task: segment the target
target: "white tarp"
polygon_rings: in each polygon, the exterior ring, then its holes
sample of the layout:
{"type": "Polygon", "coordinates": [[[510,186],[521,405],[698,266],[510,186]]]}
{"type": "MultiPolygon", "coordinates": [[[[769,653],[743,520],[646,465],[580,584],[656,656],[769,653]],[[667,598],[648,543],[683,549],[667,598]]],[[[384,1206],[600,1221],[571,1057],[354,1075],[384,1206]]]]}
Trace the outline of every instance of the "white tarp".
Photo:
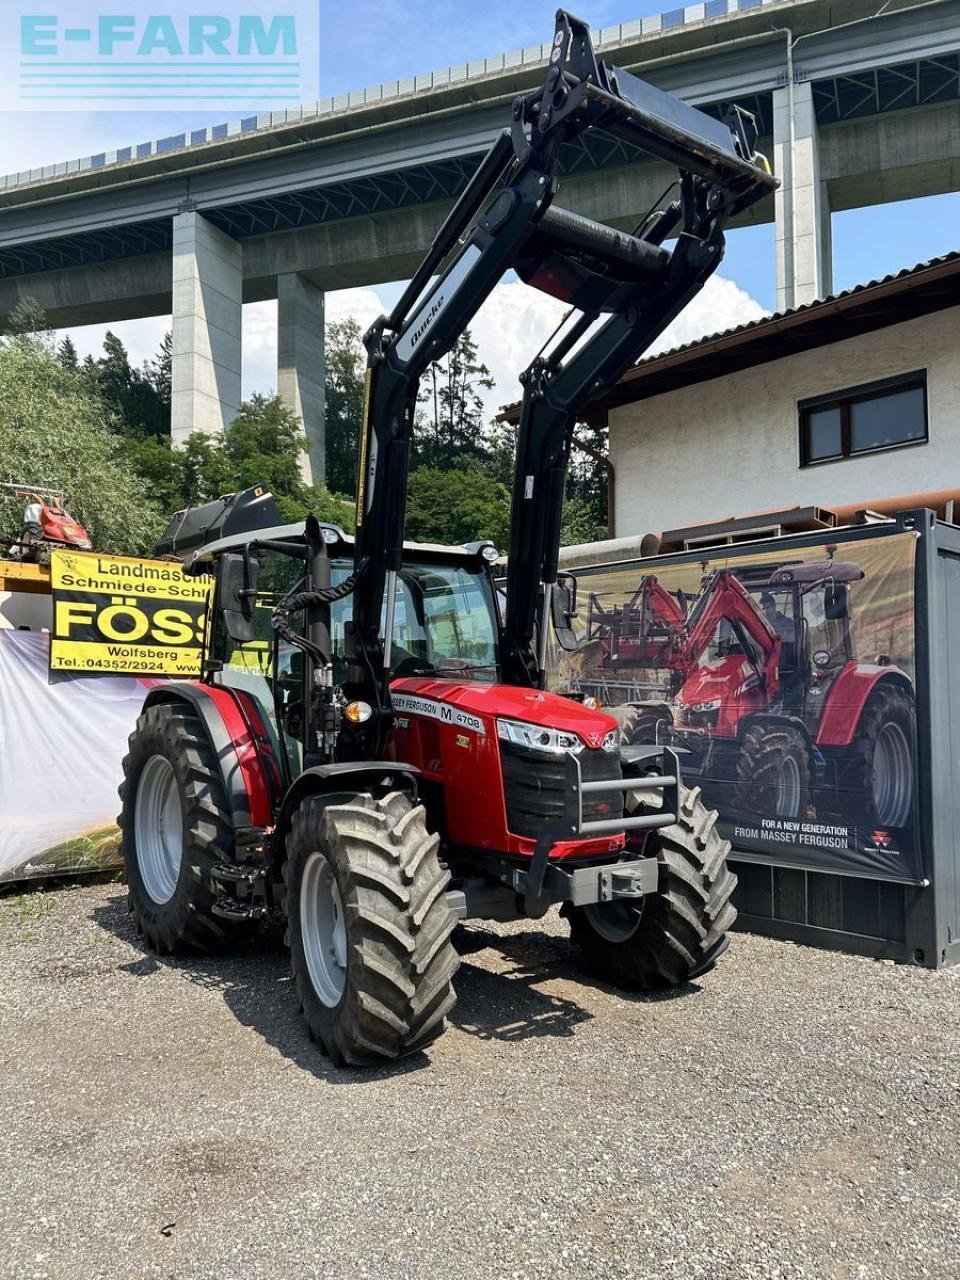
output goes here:
{"type": "Polygon", "coordinates": [[[49,636],[45,633],[0,630],[0,882],[112,865],[118,860],[116,819],[122,760],[145,694],[144,684],[135,677],[96,676],[48,684],[49,636]]]}

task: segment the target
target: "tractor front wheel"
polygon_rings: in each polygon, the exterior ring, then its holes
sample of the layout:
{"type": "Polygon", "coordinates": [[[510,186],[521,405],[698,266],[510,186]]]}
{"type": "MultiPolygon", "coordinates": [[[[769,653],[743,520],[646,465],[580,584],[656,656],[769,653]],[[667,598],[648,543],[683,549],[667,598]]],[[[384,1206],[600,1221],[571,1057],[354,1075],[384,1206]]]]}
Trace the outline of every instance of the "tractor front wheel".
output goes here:
{"type": "Polygon", "coordinates": [[[439,838],[427,830],[423,806],[415,805],[407,793],[398,791],[382,795],[365,792],[349,795],[307,797],[293,814],[284,873],[292,972],[301,1010],[312,1037],[336,1064],[365,1064],[398,1058],[426,1048],[441,1032],[455,999],[452,981],[460,961],[450,939],[457,920],[444,893],[450,878],[438,859],[439,838]]]}
{"type": "Polygon", "coordinates": [[[130,910],[150,949],[163,953],[215,950],[250,936],[251,924],[225,920],[214,915],[215,895],[211,875],[215,863],[232,858],[233,827],[216,755],[196,714],[184,704],[167,703],[148,707],[139,718],[123,763],[124,779],[119,792],[123,808],[118,819],[130,910]]]}
{"type": "Polygon", "coordinates": [[[608,709],[617,720],[620,733],[620,742],[625,745],[663,745],[668,739],[668,735],[673,727],[673,718],[669,707],[665,704],[637,705],[631,703],[608,709]]]}
{"type": "Polygon", "coordinates": [[[757,817],[768,817],[791,820],[800,820],[807,816],[812,790],[812,765],[810,751],[804,733],[791,723],[762,722],[750,726],[744,735],[737,763],[736,808],[757,817]]]}
{"type": "Polygon", "coordinates": [[[728,945],[728,933],[737,915],[730,899],[737,881],[725,862],[730,846],[716,831],[716,811],[706,808],[698,788],[682,788],[677,823],[649,834],[644,850],[656,853],[659,864],[658,891],[634,903],[625,901],[564,909],[570,920],[571,942],[577,948],[587,971],[619,988],[652,990],[680,985],[708,972],[728,945]]]}

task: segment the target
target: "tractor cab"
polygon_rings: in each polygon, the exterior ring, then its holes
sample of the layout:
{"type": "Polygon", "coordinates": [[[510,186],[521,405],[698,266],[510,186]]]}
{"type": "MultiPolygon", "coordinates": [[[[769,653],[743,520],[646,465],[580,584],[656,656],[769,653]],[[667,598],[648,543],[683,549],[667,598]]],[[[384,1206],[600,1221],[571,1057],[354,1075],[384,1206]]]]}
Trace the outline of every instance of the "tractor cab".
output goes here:
{"type": "MultiPolygon", "coordinates": [[[[319,568],[303,522],[217,540],[196,549],[187,563],[191,573],[213,572],[215,588],[204,652],[204,676],[212,685],[244,691],[259,707],[284,774],[291,780],[318,754],[315,743],[308,740],[309,718],[304,711],[312,697],[303,649],[280,634],[274,623],[280,602],[305,585],[311,570],[319,568]]],[[[500,617],[490,566],[498,554],[491,542],[480,542],[465,546],[406,544],[393,604],[390,678],[418,678],[490,684],[498,679],[500,617]]],[[[374,713],[367,703],[348,704],[343,691],[349,683],[348,639],[352,605],[349,593],[331,600],[327,622],[328,681],[340,709],[351,706],[350,715],[367,718],[374,713]]],[[[353,569],[353,538],[334,524],[317,524],[320,537],[319,577],[334,592],[350,579],[353,569]]],[[[381,628],[387,631],[385,601],[381,628]]]]}

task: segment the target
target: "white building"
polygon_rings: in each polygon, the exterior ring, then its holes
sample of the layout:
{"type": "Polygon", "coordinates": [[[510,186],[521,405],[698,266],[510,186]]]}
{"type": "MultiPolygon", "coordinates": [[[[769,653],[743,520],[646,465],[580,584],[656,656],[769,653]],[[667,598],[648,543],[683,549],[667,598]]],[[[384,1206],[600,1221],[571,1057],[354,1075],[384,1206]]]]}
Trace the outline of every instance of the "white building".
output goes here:
{"type": "Polygon", "coordinates": [[[818,506],[833,510],[883,506],[890,499],[923,494],[933,506],[932,492],[960,490],[960,252],[895,275],[640,362],[590,413],[593,420],[608,420],[615,487],[615,537],[629,537],[788,508],[818,506]]]}

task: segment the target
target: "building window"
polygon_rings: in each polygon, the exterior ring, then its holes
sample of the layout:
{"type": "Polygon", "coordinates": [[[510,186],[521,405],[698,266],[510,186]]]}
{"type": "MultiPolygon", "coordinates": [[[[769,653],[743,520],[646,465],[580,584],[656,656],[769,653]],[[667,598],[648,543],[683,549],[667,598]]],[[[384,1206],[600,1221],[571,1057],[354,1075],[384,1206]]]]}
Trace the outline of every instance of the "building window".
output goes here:
{"type": "Polygon", "coordinates": [[[808,466],[888,449],[925,442],[927,438],[926,372],[920,371],[799,402],[800,446],[800,465],[808,466]]]}

